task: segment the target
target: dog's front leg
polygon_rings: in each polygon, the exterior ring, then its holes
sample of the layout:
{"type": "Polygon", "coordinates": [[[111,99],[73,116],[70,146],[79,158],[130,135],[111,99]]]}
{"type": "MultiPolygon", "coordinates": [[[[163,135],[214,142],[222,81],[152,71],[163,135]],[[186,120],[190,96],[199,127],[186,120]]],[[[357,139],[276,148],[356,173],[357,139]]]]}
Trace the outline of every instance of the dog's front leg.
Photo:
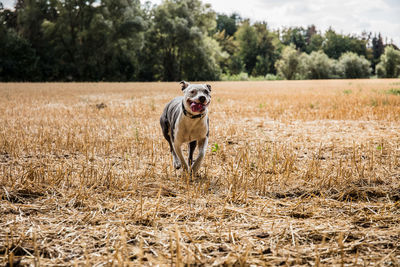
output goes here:
{"type": "Polygon", "coordinates": [[[208,139],[207,137],[198,141],[199,152],[197,157],[195,161],[192,166],[192,173],[195,174],[196,174],[201,165],[203,159],[205,155],[207,146],[208,144],[208,139]]]}
{"type": "Polygon", "coordinates": [[[182,166],[185,171],[188,171],[189,168],[188,167],[187,163],[186,163],[184,158],[183,155],[181,148],[182,143],[178,142],[175,140],[174,144],[174,148],[175,152],[179,159],[182,166]]]}

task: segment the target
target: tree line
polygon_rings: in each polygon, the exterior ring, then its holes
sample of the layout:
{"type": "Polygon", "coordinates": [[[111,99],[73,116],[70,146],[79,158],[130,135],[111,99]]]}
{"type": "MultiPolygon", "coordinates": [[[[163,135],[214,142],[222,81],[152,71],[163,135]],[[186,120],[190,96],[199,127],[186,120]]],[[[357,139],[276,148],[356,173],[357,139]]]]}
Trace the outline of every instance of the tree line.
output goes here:
{"type": "Polygon", "coordinates": [[[0,2],[0,81],[162,81],[238,79],[251,76],[263,79],[318,79],[341,78],[365,78],[374,75],[381,77],[400,77],[400,52],[396,45],[385,43],[381,34],[373,35],[365,32],[358,36],[341,34],[331,28],[324,32],[318,31],[314,25],[271,30],[265,21],[252,23],[236,14],[229,15],[215,13],[209,4],[204,4],[199,0],[165,0],[159,5],[142,4],[137,0],[18,0],[13,9],[5,9],[0,2]]]}

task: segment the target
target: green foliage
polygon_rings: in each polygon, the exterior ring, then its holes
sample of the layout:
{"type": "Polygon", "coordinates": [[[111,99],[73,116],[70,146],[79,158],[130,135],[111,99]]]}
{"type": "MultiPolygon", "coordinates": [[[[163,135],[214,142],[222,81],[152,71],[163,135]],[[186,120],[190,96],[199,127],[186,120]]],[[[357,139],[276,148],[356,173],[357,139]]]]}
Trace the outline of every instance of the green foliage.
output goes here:
{"type": "Polygon", "coordinates": [[[337,34],[334,30],[330,29],[325,33],[325,39],[322,47],[324,51],[330,58],[339,59],[342,54],[346,52],[353,52],[359,55],[366,55],[366,40],[360,39],[347,35],[337,34]]]}
{"type": "Polygon", "coordinates": [[[0,81],[15,81],[19,80],[28,81],[36,81],[36,68],[37,60],[36,56],[35,51],[27,40],[19,36],[15,31],[11,29],[12,30],[4,30],[0,32],[0,81]],[[17,79],[19,77],[23,77],[21,78],[17,79]]]}
{"type": "Polygon", "coordinates": [[[240,58],[244,64],[246,72],[251,73],[256,63],[257,55],[257,34],[255,28],[251,26],[249,20],[245,20],[237,31],[235,35],[238,45],[239,49],[238,54],[240,58]]]}
{"type": "Polygon", "coordinates": [[[199,0],[180,0],[178,1],[165,1],[161,5],[157,6],[153,12],[153,23],[147,34],[148,38],[146,45],[146,57],[144,61],[155,67],[152,68],[153,73],[149,77],[150,79],[172,81],[180,80],[184,79],[189,80],[214,80],[219,79],[221,71],[217,62],[227,56],[222,53],[218,43],[207,38],[207,32],[211,30],[215,27],[215,14],[208,6],[204,6],[199,0]]]}
{"type": "Polygon", "coordinates": [[[347,52],[341,56],[338,62],[340,68],[344,78],[349,78],[347,79],[356,78],[367,78],[369,77],[371,73],[370,62],[363,56],[359,56],[356,54],[351,52],[347,52]]]}
{"type": "Polygon", "coordinates": [[[249,79],[249,81],[265,81],[266,79],[266,77],[264,76],[250,76],[249,79]]]}
{"type": "Polygon", "coordinates": [[[237,14],[228,15],[215,13],[209,4],[203,4],[201,0],[164,0],[158,5],[152,5],[148,2],[142,5],[139,0],[17,0],[15,10],[5,9],[0,4],[0,81],[147,81],[162,80],[166,81],[193,80],[262,80],[297,79],[361,78],[370,76],[369,61],[379,77],[398,77],[400,73],[400,52],[393,47],[384,44],[382,35],[375,36],[367,48],[368,36],[364,35],[360,37],[338,34],[332,28],[322,34],[313,24],[307,27],[291,27],[280,30],[270,30],[265,22],[250,23],[249,19],[243,19],[237,14]]]}
{"type": "Polygon", "coordinates": [[[264,76],[269,73],[274,73],[275,69],[274,65],[279,56],[276,52],[274,43],[276,43],[276,36],[270,33],[267,27],[267,23],[255,23],[253,27],[255,28],[257,37],[256,53],[257,53],[256,59],[256,63],[251,73],[254,76],[264,76]]]}
{"type": "Polygon", "coordinates": [[[307,31],[302,27],[293,27],[289,28],[285,28],[282,32],[281,39],[282,37],[282,43],[286,45],[294,45],[295,48],[300,51],[306,51],[306,45],[307,47],[306,39],[307,31]]]}
{"type": "Polygon", "coordinates": [[[378,37],[376,36],[373,37],[372,42],[372,67],[375,72],[376,65],[380,62],[380,58],[381,56],[384,52],[384,45],[383,40],[381,34],[379,34],[378,37]]]}
{"type": "Polygon", "coordinates": [[[400,88],[393,88],[389,90],[386,92],[389,94],[391,94],[400,96],[400,88]]]}
{"type": "Polygon", "coordinates": [[[217,15],[216,24],[217,22],[216,30],[220,32],[224,32],[224,35],[229,36],[233,36],[237,30],[237,25],[238,23],[241,19],[239,15],[240,14],[234,13],[229,16],[224,14],[219,14],[217,15]]]}
{"type": "Polygon", "coordinates": [[[219,147],[218,143],[215,143],[212,147],[212,152],[214,152],[214,153],[218,151],[220,149],[220,145],[219,147]]]}
{"type": "Polygon", "coordinates": [[[302,61],[302,67],[303,77],[310,79],[326,79],[333,78],[335,73],[335,61],[329,58],[324,52],[320,50],[317,52],[314,51],[309,55],[303,53],[301,57],[302,61]]]}
{"type": "Polygon", "coordinates": [[[268,74],[265,76],[265,80],[269,80],[271,81],[278,80],[282,80],[282,78],[277,75],[272,74],[268,74]]]}
{"type": "Polygon", "coordinates": [[[234,37],[225,34],[225,30],[215,33],[212,38],[217,41],[222,50],[224,54],[218,61],[221,70],[225,73],[237,74],[244,71],[244,65],[240,57],[236,54],[238,50],[237,42],[235,42],[234,37]]]}
{"type": "Polygon", "coordinates": [[[275,66],[277,70],[278,76],[290,80],[297,79],[300,77],[301,69],[301,63],[299,55],[299,52],[295,49],[294,45],[291,45],[284,48],[281,59],[276,62],[275,66]]]}
{"type": "Polygon", "coordinates": [[[400,77],[400,51],[396,50],[391,46],[387,46],[385,49],[384,53],[382,54],[380,58],[380,62],[376,67],[376,72],[379,78],[395,78],[400,77]]]}
{"type": "Polygon", "coordinates": [[[314,51],[318,51],[322,49],[323,44],[324,40],[323,36],[319,34],[315,34],[311,36],[308,44],[306,50],[307,53],[310,53],[314,51]]]}
{"type": "Polygon", "coordinates": [[[245,72],[241,72],[238,74],[231,74],[233,75],[228,74],[224,74],[221,76],[221,80],[224,81],[248,81],[249,79],[249,77],[247,73],[245,72]]]}
{"type": "Polygon", "coordinates": [[[222,74],[221,79],[223,81],[261,81],[270,80],[268,81],[282,80],[283,78],[277,75],[272,74],[268,74],[264,76],[249,76],[246,72],[242,72],[238,74],[229,75],[231,74],[222,74]]]}
{"type": "MultiPolygon", "coordinates": [[[[239,57],[236,61],[237,63],[241,61],[243,63],[245,71],[253,76],[265,76],[266,74],[275,72],[275,67],[274,65],[279,56],[278,51],[276,48],[277,37],[268,30],[266,23],[256,23],[250,26],[250,22],[247,20],[242,23],[235,35],[238,46],[238,51],[233,55],[239,57]]],[[[232,73],[237,73],[238,68],[236,67],[232,73]]]]}
{"type": "Polygon", "coordinates": [[[353,52],[348,52],[342,55],[339,60],[331,59],[321,50],[311,52],[311,54],[301,53],[295,49],[293,45],[285,48],[280,59],[276,64],[279,76],[289,80],[294,79],[321,79],[344,78],[368,78],[371,72],[370,63],[364,56],[359,56],[353,52]]]}

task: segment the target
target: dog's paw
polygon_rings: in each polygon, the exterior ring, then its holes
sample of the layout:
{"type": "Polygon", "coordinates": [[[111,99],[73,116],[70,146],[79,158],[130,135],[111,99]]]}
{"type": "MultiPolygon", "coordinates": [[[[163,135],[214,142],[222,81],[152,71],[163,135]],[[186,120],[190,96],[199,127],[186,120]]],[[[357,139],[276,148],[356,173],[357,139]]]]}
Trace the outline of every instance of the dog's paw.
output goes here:
{"type": "Polygon", "coordinates": [[[178,157],[174,156],[173,159],[173,164],[174,168],[178,170],[178,168],[179,170],[182,166],[181,162],[178,157]]]}
{"type": "Polygon", "coordinates": [[[178,170],[179,169],[181,168],[181,164],[176,162],[174,162],[174,168],[178,170]]]}
{"type": "Polygon", "coordinates": [[[174,160],[173,164],[175,169],[177,169],[177,170],[181,168],[182,166],[180,161],[178,160],[174,160]]]}

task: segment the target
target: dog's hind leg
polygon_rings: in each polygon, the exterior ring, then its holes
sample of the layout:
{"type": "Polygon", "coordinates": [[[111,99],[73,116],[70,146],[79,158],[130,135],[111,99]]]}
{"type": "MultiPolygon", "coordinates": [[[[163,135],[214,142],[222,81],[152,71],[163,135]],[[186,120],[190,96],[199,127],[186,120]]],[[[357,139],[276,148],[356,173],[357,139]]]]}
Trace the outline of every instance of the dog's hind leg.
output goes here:
{"type": "Polygon", "coordinates": [[[190,167],[192,165],[193,161],[193,156],[197,143],[197,141],[193,141],[189,143],[188,148],[188,166],[190,167]]]}
{"type": "Polygon", "coordinates": [[[170,152],[172,153],[173,159],[174,168],[176,169],[180,169],[181,165],[181,163],[175,152],[173,145],[173,141],[169,133],[170,131],[170,125],[167,119],[162,116],[160,119],[160,123],[162,130],[163,134],[165,138],[168,142],[170,147],[170,152]]]}
{"type": "Polygon", "coordinates": [[[169,143],[171,152],[172,152],[173,148],[171,141],[171,138],[169,134],[170,128],[170,126],[167,120],[162,116],[160,119],[160,124],[162,129],[163,135],[168,142],[169,143]]]}

